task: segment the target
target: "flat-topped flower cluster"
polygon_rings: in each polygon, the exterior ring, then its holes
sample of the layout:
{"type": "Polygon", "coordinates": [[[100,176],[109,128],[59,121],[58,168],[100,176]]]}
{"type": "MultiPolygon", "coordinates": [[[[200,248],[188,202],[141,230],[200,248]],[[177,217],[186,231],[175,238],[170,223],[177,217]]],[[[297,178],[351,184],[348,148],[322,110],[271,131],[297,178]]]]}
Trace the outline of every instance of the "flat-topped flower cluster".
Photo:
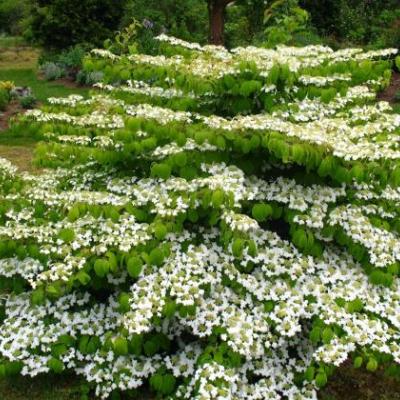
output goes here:
{"type": "Polygon", "coordinates": [[[355,366],[374,371],[380,366],[396,377],[400,375],[400,192],[400,118],[387,103],[375,101],[376,93],[389,82],[392,50],[366,53],[359,49],[333,51],[326,47],[262,49],[244,47],[230,52],[220,47],[192,44],[161,35],[161,55],[118,56],[98,49],[85,62],[88,69],[102,68],[105,78],[88,99],[76,95],[64,99],[52,98],[39,110],[29,111],[13,129],[16,134],[27,130],[43,140],[36,151],[38,165],[49,168],[37,175],[20,173],[8,162],[0,158],[0,281],[1,287],[0,376],[73,372],[83,376],[104,400],[119,391],[131,391],[147,385],[162,398],[189,399],[312,400],[339,366],[350,358],[355,366]],[[207,61],[209,70],[199,73],[207,61]]]}

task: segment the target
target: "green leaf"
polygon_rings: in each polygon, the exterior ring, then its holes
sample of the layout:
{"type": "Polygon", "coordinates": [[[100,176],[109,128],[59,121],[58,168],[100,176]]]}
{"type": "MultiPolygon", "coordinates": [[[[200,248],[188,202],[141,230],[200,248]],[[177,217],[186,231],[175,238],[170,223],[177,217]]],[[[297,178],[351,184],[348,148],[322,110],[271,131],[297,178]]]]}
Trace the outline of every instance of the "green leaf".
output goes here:
{"type": "Polygon", "coordinates": [[[60,230],[58,237],[66,243],[69,243],[73,241],[75,237],[75,233],[74,230],[67,228],[60,230]]]}
{"type": "Polygon", "coordinates": [[[87,348],[89,341],[90,337],[87,335],[85,335],[80,338],[78,347],[79,351],[83,354],[86,354],[87,352],[87,348]]]}
{"type": "Polygon", "coordinates": [[[238,258],[242,257],[243,252],[245,243],[244,240],[237,238],[233,241],[232,246],[232,253],[234,256],[234,257],[238,258]]]}
{"type": "Polygon", "coordinates": [[[110,269],[110,265],[108,260],[104,259],[97,259],[94,264],[94,268],[96,275],[100,277],[101,278],[105,277],[108,273],[110,269]]]}
{"type": "Polygon", "coordinates": [[[168,395],[172,393],[173,393],[174,390],[176,385],[176,378],[171,374],[167,374],[163,376],[162,389],[162,394],[164,395],[168,395]]]}
{"type": "Polygon", "coordinates": [[[322,332],[322,340],[324,344],[326,344],[330,343],[334,336],[334,332],[329,328],[325,328],[322,332]]]}
{"type": "Polygon", "coordinates": [[[365,172],[363,167],[362,164],[358,163],[359,164],[354,165],[350,171],[350,173],[351,177],[357,181],[359,183],[361,183],[364,179],[365,172]]]}
{"type": "Polygon", "coordinates": [[[157,373],[157,374],[152,375],[149,380],[150,385],[156,392],[160,392],[161,394],[163,382],[163,377],[162,375],[157,373]]]}
{"type": "Polygon", "coordinates": [[[326,156],[322,161],[319,166],[318,171],[317,171],[319,176],[324,177],[328,176],[328,175],[332,174],[332,173],[336,167],[336,163],[334,158],[331,156],[326,156]]]}
{"type": "Polygon", "coordinates": [[[120,311],[124,313],[124,312],[128,312],[130,309],[130,305],[129,300],[130,302],[130,297],[128,293],[121,293],[119,297],[119,299],[120,311]]]}
{"type": "Polygon", "coordinates": [[[171,175],[171,167],[167,164],[161,163],[159,164],[154,164],[151,169],[151,176],[153,177],[157,177],[165,180],[169,178],[171,175]]]}
{"type": "Polygon", "coordinates": [[[252,80],[250,81],[245,81],[241,84],[240,89],[240,94],[243,96],[247,97],[256,92],[260,91],[262,87],[262,83],[259,81],[252,80]]]}
{"type": "Polygon", "coordinates": [[[64,368],[64,364],[59,360],[55,358],[51,358],[48,362],[47,364],[48,366],[54,373],[59,374],[63,372],[64,368]]]}
{"type": "Polygon", "coordinates": [[[301,249],[305,249],[308,245],[308,237],[306,231],[302,229],[298,229],[294,232],[292,239],[294,244],[301,249]]]}
{"type": "Polygon", "coordinates": [[[172,318],[174,315],[177,309],[177,305],[176,305],[175,301],[166,301],[165,306],[164,304],[163,310],[162,312],[164,316],[168,318],[172,318]]]}
{"type": "Polygon", "coordinates": [[[68,351],[68,347],[64,344],[55,344],[51,346],[51,353],[55,358],[59,358],[60,357],[68,351]]]}
{"type": "Polygon", "coordinates": [[[61,294],[60,287],[57,283],[50,284],[46,287],[46,291],[47,295],[52,296],[50,297],[56,298],[60,296],[61,294]]]}
{"type": "Polygon", "coordinates": [[[310,382],[312,382],[314,378],[315,374],[315,368],[313,366],[309,366],[306,370],[304,374],[305,379],[310,382]]]}
{"type": "Polygon", "coordinates": [[[86,271],[80,270],[76,275],[76,279],[84,286],[86,286],[91,280],[91,279],[90,275],[85,272],[86,271]]]}
{"type": "Polygon", "coordinates": [[[145,342],[143,347],[144,349],[145,354],[149,357],[155,355],[159,348],[159,347],[155,341],[153,340],[149,340],[145,342]]]}
{"type": "Polygon", "coordinates": [[[23,363],[19,361],[13,361],[11,362],[7,362],[4,364],[5,366],[6,375],[9,376],[14,376],[19,375],[23,367],[23,363]]]}
{"type": "Polygon", "coordinates": [[[371,358],[370,357],[366,366],[366,369],[371,372],[372,372],[376,371],[378,367],[378,363],[376,359],[372,357],[371,358]]]}
{"type": "Polygon", "coordinates": [[[292,144],[291,151],[292,159],[299,164],[303,164],[306,158],[307,154],[307,153],[304,146],[300,144],[294,144],[293,146],[292,144]]]}
{"type": "Polygon", "coordinates": [[[142,335],[133,335],[129,342],[129,351],[133,354],[137,356],[140,356],[142,352],[142,347],[143,339],[142,335]]]}
{"type": "Polygon", "coordinates": [[[253,257],[256,257],[258,253],[258,250],[256,242],[254,240],[250,240],[249,242],[248,240],[248,254],[253,257]]]}
{"type": "Polygon", "coordinates": [[[252,209],[252,214],[253,218],[260,222],[264,222],[267,218],[273,214],[273,210],[271,206],[268,204],[262,203],[258,203],[260,204],[255,204],[252,209]]]}
{"type": "Polygon", "coordinates": [[[123,356],[127,355],[129,351],[128,348],[128,342],[126,338],[122,337],[115,337],[112,343],[114,352],[117,356],[123,356]]]}
{"type": "Polygon", "coordinates": [[[40,287],[40,288],[34,290],[31,295],[31,301],[33,305],[40,305],[44,303],[45,299],[45,294],[44,289],[40,287]]]}
{"type": "Polygon", "coordinates": [[[321,337],[321,329],[318,327],[314,327],[310,332],[310,340],[315,344],[316,344],[320,341],[321,337]]]}
{"type": "Polygon", "coordinates": [[[394,185],[396,187],[400,186],[400,166],[397,166],[392,172],[390,176],[390,180],[393,186],[394,185]]]}
{"type": "Polygon", "coordinates": [[[164,255],[161,249],[157,248],[156,248],[152,250],[149,255],[149,259],[151,264],[157,266],[161,266],[163,263],[164,259],[164,255]]]}
{"type": "Polygon", "coordinates": [[[224,191],[220,189],[216,189],[212,194],[211,200],[212,204],[215,208],[220,208],[224,202],[224,191]]]}
{"type": "Polygon", "coordinates": [[[359,356],[354,359],[354,363],[353,364],[356,369],[361,367],[363,362],[363,358],[360,356],[359,356]]]}
{"type": "Polygon", "coordinates": [[[385,282],[385,273],[382,271],[378,269],[374,269],[369,276],[369,279],[371,283],[378,285],[383,285],[385,282]]]}
{"type": "Polygon", "coordinates": [[[174,155],[174,164],[179,167],[184,167],[187,163],[187,157],[185,153],[183,152],[182,152],[174,155]]]}
{"type": "Polygon", "coordinates": [[[361,299],[357,298],[347,303],[347,308],[346,306],[347,311],[351,313],[360,312],[363,310],[364,306],[364,305],[361,299]]]}
{"type": "Polygon", "coordinates": [[[323,387],[327,384],[327,376],[325,372],[323,371],[319,371],[321,372],[318,372],[315,379],[315,383],[318,388],[322,388],[323,387]]]}
{"type": "Polygon", "coordinates": [[[88,341],[86,350],[88,354],[93,354],[101,347],[101,343],[99,338],[96,336],[92,336],[94,337],[90,337],[89,341],[88,341]]]}
{"type": "Polygon", "coordinates": [[[138,257],[130,257],[127,263],[127,270],[129,275],[133,278],[138,278],[140,275],[142,271],[143,265],[143,261],[138,257]]]}
{"type": "Polygon", "coordinates": [[[154,228],[154,233],[155,237],[159,240],[164,240],[168,233],[168,229],[167,228],[164,224],[158,222],[154,228]]]}
{"type": "Polygon", "coordinates": [[[69,210],[68,215],[67,217],[70,222],[73,222],[77,220],[80,216],[80,211],[78,206],[74,206],[69,210]]]}

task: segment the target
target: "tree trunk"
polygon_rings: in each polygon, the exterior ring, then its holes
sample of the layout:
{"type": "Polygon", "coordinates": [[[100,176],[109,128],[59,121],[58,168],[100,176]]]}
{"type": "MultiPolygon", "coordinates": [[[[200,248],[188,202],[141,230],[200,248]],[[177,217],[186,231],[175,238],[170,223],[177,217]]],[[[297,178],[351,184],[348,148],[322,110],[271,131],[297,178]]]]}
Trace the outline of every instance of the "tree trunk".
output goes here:
{"type": "Polygon", "coordinates": [[[230,0],[208,0],[209,22],[210,26],[209,33],[209,40],[211,44],[218,45],[224,45],[224,18],[225,10],[228,4],[234,1],[230,0]]]}

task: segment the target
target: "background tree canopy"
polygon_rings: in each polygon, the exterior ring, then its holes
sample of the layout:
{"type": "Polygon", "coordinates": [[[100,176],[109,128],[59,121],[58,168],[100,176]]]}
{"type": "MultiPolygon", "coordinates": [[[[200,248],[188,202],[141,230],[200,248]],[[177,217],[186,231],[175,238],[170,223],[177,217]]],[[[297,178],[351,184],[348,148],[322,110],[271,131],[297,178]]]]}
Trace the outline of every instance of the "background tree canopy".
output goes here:
{"type": "Polygon", "coordinates": [[[285,43],[299,45],[325,42],[334,47],[358,45],[377,47],[400,47],[400,5],[398,0],[269,0],[238,0],[234,1],[222,0],[101,0],[1,0],[0,5],[0,31],[9,34],[18,34],[23,33],[26,38],[47,48],[63,49],[76,44],[88,43],[94,46],[101,45],[105,38],[113,36],[114,32],[129,25],[134,18],[143,24],[139,34],[139,42],[142,46],[142,50],[151,51],[153,45],[152,38],[156,35],[164,32],[183,39],[204,44],[210,40],[216,43],[223,42],[229,47],[253,44],[272,47],[277,43],[285,43]],[[213,21],[212,30],[209,29],[209,20],[213,21]]]}
{"type": "Polygon", "coordinates": [[[89,43],[92,45],[101,45],[104,40],[112,35],[119,25],[123,15],[125,0],[52,0],[34,0],[30,6],[30,21],[29,28],[33,39],[47,48],[65,48],[71,45],[82,43],[89,43]]]}

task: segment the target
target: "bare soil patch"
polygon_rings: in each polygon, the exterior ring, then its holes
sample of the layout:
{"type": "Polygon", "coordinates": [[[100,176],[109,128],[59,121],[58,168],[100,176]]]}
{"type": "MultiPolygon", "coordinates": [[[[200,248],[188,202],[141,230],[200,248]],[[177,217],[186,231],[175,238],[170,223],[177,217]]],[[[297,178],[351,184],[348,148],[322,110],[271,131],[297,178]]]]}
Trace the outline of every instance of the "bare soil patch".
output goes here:
{"type": "Polygon", "coordinates": [[[400,92],[400,73],[396,72],[394,72],[392,76],[392,80],[390,86],[378,95],[378,100],[384,101],[388,101],[390,103],[395,103],[396,101],[395,97],[396,93],[400,92]]]}
{"type": "Polygon", "coordinates": [[[8,129],[10,120],[12,118],[19,114],[22,114],[27,111],[20,105],[18,101],[12,101],[4,112],[0,112],[0,132],[4,130],[8,129]]]}
{"type": "Polygon", "coordinates": [[[327,387],[322,392],[318,398],[322,400],[400,400],[400,381],[386,376],[382,370],[371,373],[364,368],[354,369],[351,362],[348,361],[341,367],[337,369],[334,375],[330,379],[327,387]]]}

